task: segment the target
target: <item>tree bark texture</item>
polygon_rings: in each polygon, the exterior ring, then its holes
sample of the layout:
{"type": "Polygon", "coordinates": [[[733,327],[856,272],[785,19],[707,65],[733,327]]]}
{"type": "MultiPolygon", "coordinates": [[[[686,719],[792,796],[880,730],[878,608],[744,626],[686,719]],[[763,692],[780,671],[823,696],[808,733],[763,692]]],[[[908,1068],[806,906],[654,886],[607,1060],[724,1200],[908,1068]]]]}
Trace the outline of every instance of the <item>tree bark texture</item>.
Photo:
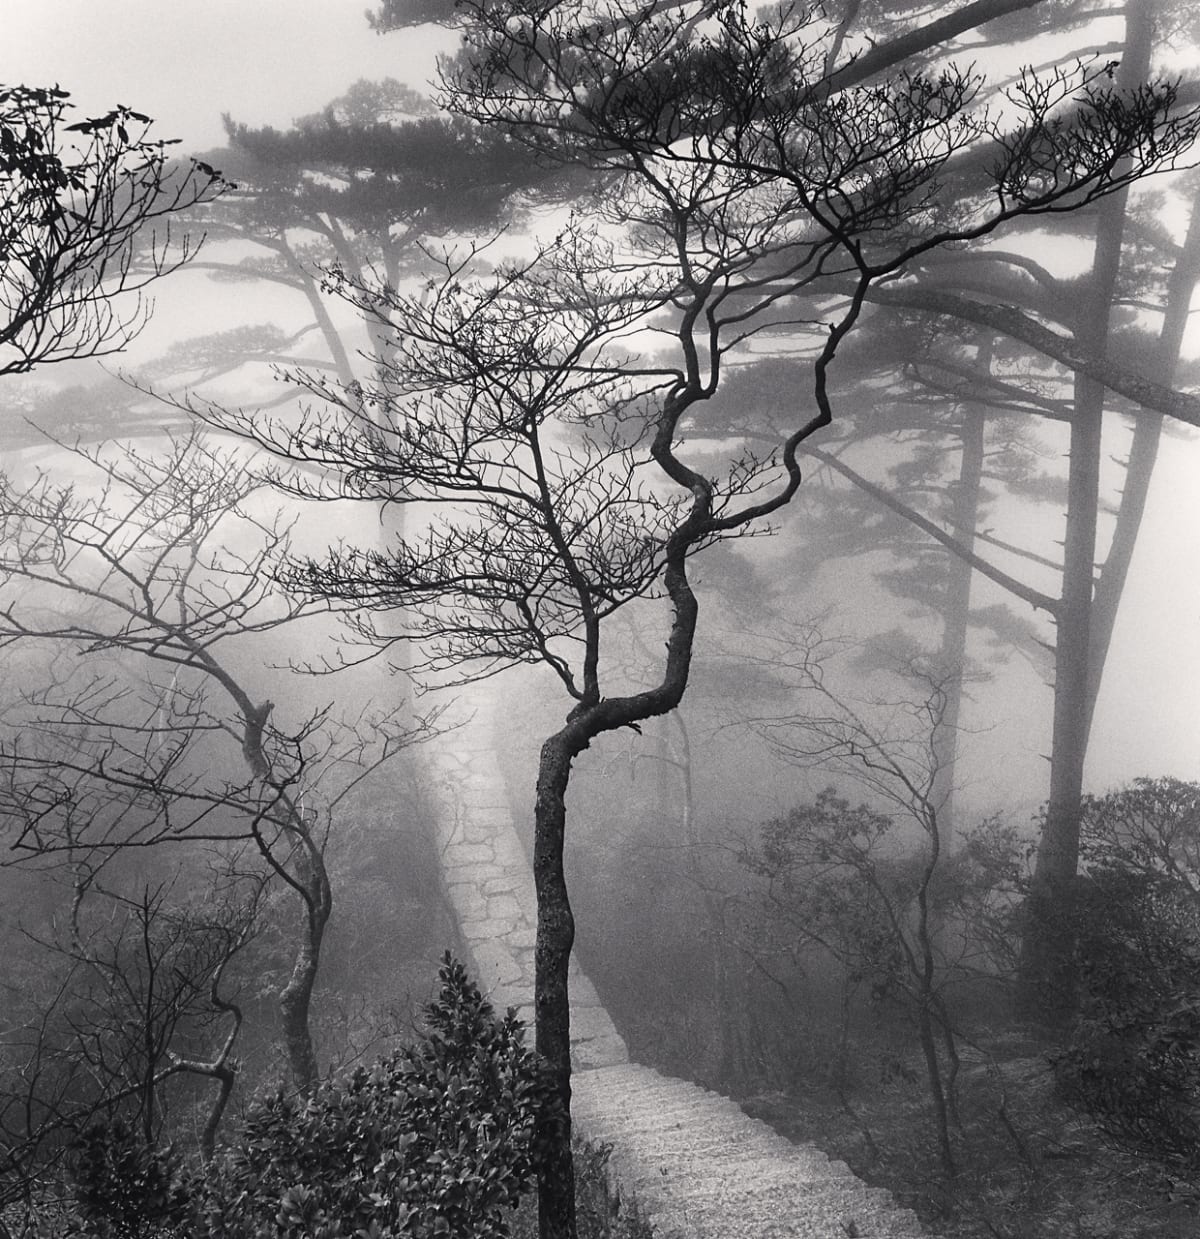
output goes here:
{"type": "Polygon", "coordinates": [[[543,1155],[538,1169],[539,1227],[542,1239],[575,1239],[576,1225],[570,1118],[570,1014],[568,990],[568,970],[575,929],[564,872],[566,797],[572,762],[586,744],[577,727],[571,723],[544,742],[540,755],[535,806],[534,874],[538,912],[535,955],[535,988],[536,1050],[551,1069],[562,1115],[545,1114],[539,1134],[543,1155]]]}
{"type": "Polygon", "coordinates": [[[279,999],[282,1029],[290,1073],[295,1087],[301,1094],[308,1095],[316,1088],[320,1077],[315,1047],[310,1025],[311,1001],[319,968],[320,950],[325,924],[306,910],[303,937],[295,952],[292,971],[279,999]]]}

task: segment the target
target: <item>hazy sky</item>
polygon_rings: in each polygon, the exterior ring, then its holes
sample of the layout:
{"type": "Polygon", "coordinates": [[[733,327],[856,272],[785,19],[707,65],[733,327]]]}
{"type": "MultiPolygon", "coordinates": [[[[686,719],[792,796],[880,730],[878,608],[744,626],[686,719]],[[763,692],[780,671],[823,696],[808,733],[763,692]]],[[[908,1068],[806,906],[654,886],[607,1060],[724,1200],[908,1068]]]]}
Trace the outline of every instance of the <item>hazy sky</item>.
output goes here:
{"type": "MultiPolygon", "coordinates": [[[[286,126],[297,116],[317,110],[358,79],[393,76],[419,87],[431,78],[436,47],[452,47],[452,36],[407,32],[378,37],[363,16],[371,0],[69,0],[0,0],[0,81],[33,85],[59,83],[90,113],[123,103],[155,117],[157,136],[182,138],[186,150],[202,150],[223,143],[222,112],[247,123],[286,126]]],[[[1131,579],[1100,706],[1089,767],[1091,785],[1103,787],[1140,773],[1172,773],[1193,778],[1200,776],[1200,645],[1200,444],[1194,440],[1165,446],[1131,579]]],[[[230,306],[226,287],[182,281],[160,292],[160,312],[139,347],[152,350],[181,335],[216,329],[241,316],[283,319],[287,305],[230,306]],[[177,307],[185,304],[192,327],[181,333],[177,307]]],[[[1051,695],[1035,688],[1036,700],[1015,710],[1023,729],[1028,775],[1018,779],[1039,795],[1051,695]]]]}
{"type": "Polygon", "coordinates": [[[0,0],[0,82],[40,85],[57,84],[70,91],[83,108],[93,112],[123,103],[154,117],[157,136],[182,138],[188,149],[203,149],[223,142],[222,112],[251,124],[287,125],[295,117],[318,109],[358,78],[396,77],[418,87],[431,77],[436,39],[412,30],[379,37],[366,23],[367,0],[173,0],[0,0]]]}

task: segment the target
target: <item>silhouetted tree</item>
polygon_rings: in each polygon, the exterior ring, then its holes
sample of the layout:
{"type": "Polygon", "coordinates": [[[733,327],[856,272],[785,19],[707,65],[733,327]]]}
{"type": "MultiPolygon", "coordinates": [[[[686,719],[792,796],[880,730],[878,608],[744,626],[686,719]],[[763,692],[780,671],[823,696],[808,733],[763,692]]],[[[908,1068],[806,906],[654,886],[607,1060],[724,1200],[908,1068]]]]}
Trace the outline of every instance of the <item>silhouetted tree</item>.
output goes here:
{"type": "MultiPolygon", "coordinates": [[[[687,685],[699,611],[687,560],[713,542],[748,531],[787,505],[801,484],[800,445],[834,419],[826,375],[874,284],[944,243],[982,237],[1013,217],[1075,208],[1177,158],[1193,138],[1193,122],[1175,120],[1170,86],[1123,98],[1100,76],[1023,77],[1015,91],[1013,129],[1004,131],[974,110],[975,80],[962,73],[898,75],[892,84],[830,92],[826,68],[833,30],[817,15],[786,10],[754,18],[740,7],[626,5],[597,12],[462,4],[465,50],[444,74],[451,109],[529,146],[539,157],[587,169],[601,181],[587,226],[577,216],[531,259],[503,264],[497,276],[474,278],[464,259],[413,297],[374,281],[341,281],[350,303],[398,330],[378,381],[344,389],[311,374],[300,381],[329,404],[288,425],[237,414],[210,414],[286,458],[330,471],[328,487],[290,479],[300,493],[412,506],[432,514],[428,530],[387,551],[346,548],[296,567],[295,586],[360,607],[359,634],[385,644],[418,636],[431,643],[426,665],[480,676],[511,662],[542,661],[555,672],[572,704],[541,750],[535,813],[537,1048],[552,1065],[561,1101],[570,1103],[570,1052],[567,965],[575,931],[562,866],[570,767],[597,736],[673,710],[687,685]],[[684,446],[690,412],[714,395],[725,365],[761,330],[776,327],[789,299],[833,274],[850,283],[846,297],[832,292],[821,313],[826,329],[810,369],[811,403],[770,453],[690,465],[684,446]],[[606,620],[620,608],[659,592],[667,597],[666,650],[647,688],[632,693],[611,679],[602,640],[606,620]],[[951,219],[937,203],[938,177],[950,159],[977,142],[992,152],[992,187],[951,219]],[[585,427],[582,446],[562,442],[554,425],[565,418],[585,427]],[[636,350],[635,332],[658,340],[657,357],[636,350]],[[1074,122],[1055,117],[1074,98],[1074,122]]],[[[575,1234],[570,1146],[562,1140],[538,1177],[543,1235],[575,1234]]]]}
{"type": "Polygon", "coordinates": [[[49,678],[10,707],[0,748],[0,817],[11,830],[8,847],[17,860],[77,862],[137,849],[249,843],[269,872],[299,900],[303,916],[292,943],[291,971],[278,996],[289,1068],[297,1088],[310,1090],[320,1078],[309,1013],[333,899],[325,853],[339,811],[355,787],[428,726],[396,724],[395,711],[338,721],[321,707],[288,728],[277,721],[275,702],[260,697],[242,659],[262,659],[262,642],[320,606],[291,604],[273,582],[272,565],[287,545],[288,527],[277,517],[258,516],[252,499],[257,486],[235,454],[205,448],[195,433],[149,452],[76,448],[73,459],[94,485],[62,486],[43,478],[25,489],[6,481],[0,487],[0,633],[10,641],[51,645],[59,651],[49,678]]]}
{"type": "Polygon", "coordinates": [[[109,354],[121,350],[144,324],[149,309],[139,295],[152,282],[188,261],[196,246],[172,236],[172,219],[216,194],[224,184],[211,167],[197,161],[180,169],[168,159],[169,142],[149,138],[150,118],[125,107],[67,125],[69,93],[58,88],[0,87],[0,375],[20,374],[46,363],[109,354]]]}

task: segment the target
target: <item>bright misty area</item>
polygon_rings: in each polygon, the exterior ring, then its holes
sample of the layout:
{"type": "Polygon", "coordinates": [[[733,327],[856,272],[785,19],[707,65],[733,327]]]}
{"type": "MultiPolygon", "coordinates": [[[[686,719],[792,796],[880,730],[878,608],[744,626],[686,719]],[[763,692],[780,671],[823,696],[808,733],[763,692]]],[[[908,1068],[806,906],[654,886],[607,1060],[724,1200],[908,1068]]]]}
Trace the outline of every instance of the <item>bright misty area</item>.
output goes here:
{"type": "Polygon", "coordinates": [[[249,4],[8,0],[0,48],[0,1239],[651,1239],[1191,1239],[1200,1213],[1200,394],[1193,309],[1200,272],[1200,27],[1180,0],[987,0],[754,6],[727,0],[270,0],[249,4]]]}

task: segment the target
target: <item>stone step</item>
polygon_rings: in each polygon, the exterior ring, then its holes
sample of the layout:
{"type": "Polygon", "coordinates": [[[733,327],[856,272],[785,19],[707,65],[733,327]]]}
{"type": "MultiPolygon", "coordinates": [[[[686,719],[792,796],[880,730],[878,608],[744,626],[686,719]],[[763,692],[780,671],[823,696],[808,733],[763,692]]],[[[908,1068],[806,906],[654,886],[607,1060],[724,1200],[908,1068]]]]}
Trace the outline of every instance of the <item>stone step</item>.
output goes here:
{"type": "Polygon", "coordinates": [[[647,1169],[637,1163],[636,1151],[630,1151],[626,1157],[610,1159],[610,1163],[637,1196],[643,1189],[668,1202],[691,1201],[710,1204],[750,1201],[769,1201],[773,1208],[795,1200],[801,1192],[805,1201],[834,1196],[839,1199],[856,1201],[871,1207],[894,1205],[889,1191],[868,1187],[848,1176],[813,1175],[772,1165],[750,1166],[741,1161],[727,1163],[717,1155],[693,1161],[682,1161],[647,1169]]]}
{"type": "Polygon", "coordinates": [[[691,1212],[679,1213],[664,1210],[645,1212],[657,1239],[919,1239],[924,1233],[915,1220],[909,1222],[895,1215],[884,1217],[864,1217],[851,1212],[842,1215],[810,1215],[796,1214],[759,1221],[752,1220],[743,1222],[736,1218],[709,1219],[691,1212]]]}
{"type": "Polygon", "coordinates": [[[652,1109],[632,1108],[602,1117],[589,1113],[585,1109],[578,1110],[578,1117],[602,1135],[618,1132],[625,1137],[645,1132],[668,1136],[678,1131],[708,1126],[719,1129],[731,1137],[742,1139],[755,1139],[759,1130],[756,1120],[748,1118],[733,1106],[727,1109],[701,1103],[696,1105],[657,1113],[652,1109]]]}
{"type": "Polygon", "coordinates": [[[637,1082],[605,1077],[603,1092],[596,1105],[616,1110],[623,1106],[644,1106],[656,1103],[666,1106],[705,1103],[725,1109],[740,1109],[736,1104],[723,1095],[683,1081],[662,1081],[642,1084],[637,1082]]]}
{"type": "MultiPolygon", "coordinates": [[[[750,1168],[768,1163],[779,1168],[781,1178],[835,1179],[841,1181],[856,1178],[843,1162],[831,1159],[813,1145],[789,1145],[782,1148],[743,1139],[731,1147],[728,1141],[728,1132],[719,1127],[710,1130],[709,1135],[696,1137],[689,1133],[664,1133],[647,1130],[627,1135],[615,1156],[623,1156],[626,1149],[646,1163],[654,1160],[654,1149],[661,1153],[656,1164],[660,1167],[687,1161],[703,1165],[706,1160],[719,1156],[724,1164],[732,1168],[740,1165],[750,1168]]],[[[584,1121],[589,1132],[594,1129],[584,1121]]]]}

